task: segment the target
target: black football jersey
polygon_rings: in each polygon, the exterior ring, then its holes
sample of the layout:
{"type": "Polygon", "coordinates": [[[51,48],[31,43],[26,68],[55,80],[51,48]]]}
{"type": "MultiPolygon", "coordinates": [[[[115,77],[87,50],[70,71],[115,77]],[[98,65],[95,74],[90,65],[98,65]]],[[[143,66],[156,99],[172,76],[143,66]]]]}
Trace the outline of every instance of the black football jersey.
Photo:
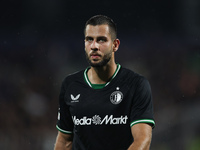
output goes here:
{"type": "Polygon", "coordinates": [[[73,134],[73,150],[124,150],[128,148],[134,140],[131,133],[131,127],[138,123],[149,123],[153,128],[155,124],[153,116],[153,108],[151,91],[149,83],[146,78],[128,69],[122,67],[118,64],[117,70],[110,81],[101,89],[94,89],[91,84],[87,76],[88,67],[87,69],[67,76],[63,81],[59,98],[59,108],[58,119],[56,127],[60,131],[67,134],[73,134]]]}

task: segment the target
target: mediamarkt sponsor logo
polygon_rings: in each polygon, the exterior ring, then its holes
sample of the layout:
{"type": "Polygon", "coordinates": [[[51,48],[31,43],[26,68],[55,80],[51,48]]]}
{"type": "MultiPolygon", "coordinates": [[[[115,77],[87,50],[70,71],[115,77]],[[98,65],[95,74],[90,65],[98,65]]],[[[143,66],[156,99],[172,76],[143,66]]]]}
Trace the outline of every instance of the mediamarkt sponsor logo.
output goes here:
{"type": "Polygon", "coordinates": [[[75,125],[93,125],[91,124],[97,125],[108,124],[112,125],[121,124],[126,124],[127,122],[128,117],[126,116],[117,117],[113,117],[113,115],[108,116],[107,114],[102,120],[101,117],[98,115],[96,115],[94,116],[90,118],[89,118],[85,116],[81,118],[76,118],[76,116],[72,116],[73,121],[75,125]]]}

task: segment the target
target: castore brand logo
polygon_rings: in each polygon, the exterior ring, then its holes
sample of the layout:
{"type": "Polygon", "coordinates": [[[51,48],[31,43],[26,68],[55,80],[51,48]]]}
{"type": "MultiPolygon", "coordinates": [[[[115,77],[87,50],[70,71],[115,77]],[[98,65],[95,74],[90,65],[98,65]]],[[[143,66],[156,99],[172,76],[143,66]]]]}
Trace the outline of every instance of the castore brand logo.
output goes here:
{"type": "Polygon", "coordinates": [[[72,102],[79,102],[78,99],[80,98],[80,94],[76,95],[75,97],[71,94],[71,95],[72,102]]]}

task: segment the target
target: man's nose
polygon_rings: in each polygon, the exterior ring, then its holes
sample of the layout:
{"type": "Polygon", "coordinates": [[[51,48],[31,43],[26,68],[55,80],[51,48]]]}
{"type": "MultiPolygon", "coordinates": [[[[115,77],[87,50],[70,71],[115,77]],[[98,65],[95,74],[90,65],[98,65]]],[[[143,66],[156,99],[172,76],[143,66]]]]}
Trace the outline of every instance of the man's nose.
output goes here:
{"type": "Polygon", "coordinates": [[[94,40],[91,45],[91,50],[97,51],[99,48],[99,47],[98,43],[94,40]]]}

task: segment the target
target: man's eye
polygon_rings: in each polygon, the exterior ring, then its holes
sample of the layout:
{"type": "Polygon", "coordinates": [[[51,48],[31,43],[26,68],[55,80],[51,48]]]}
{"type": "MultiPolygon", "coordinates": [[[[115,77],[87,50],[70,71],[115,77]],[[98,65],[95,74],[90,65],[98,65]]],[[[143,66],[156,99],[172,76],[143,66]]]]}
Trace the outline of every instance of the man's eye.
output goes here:
{"type": "Polygon", "coordinates": [[[94,40],[91,38],[85,38],[87,39],[85,40],[90,42],[94,40]]]}
{"type": "Polygon", "coordinates": [[[97,41],[102,42],[106,42],[106,39],[100,39],[97,41]]]}

